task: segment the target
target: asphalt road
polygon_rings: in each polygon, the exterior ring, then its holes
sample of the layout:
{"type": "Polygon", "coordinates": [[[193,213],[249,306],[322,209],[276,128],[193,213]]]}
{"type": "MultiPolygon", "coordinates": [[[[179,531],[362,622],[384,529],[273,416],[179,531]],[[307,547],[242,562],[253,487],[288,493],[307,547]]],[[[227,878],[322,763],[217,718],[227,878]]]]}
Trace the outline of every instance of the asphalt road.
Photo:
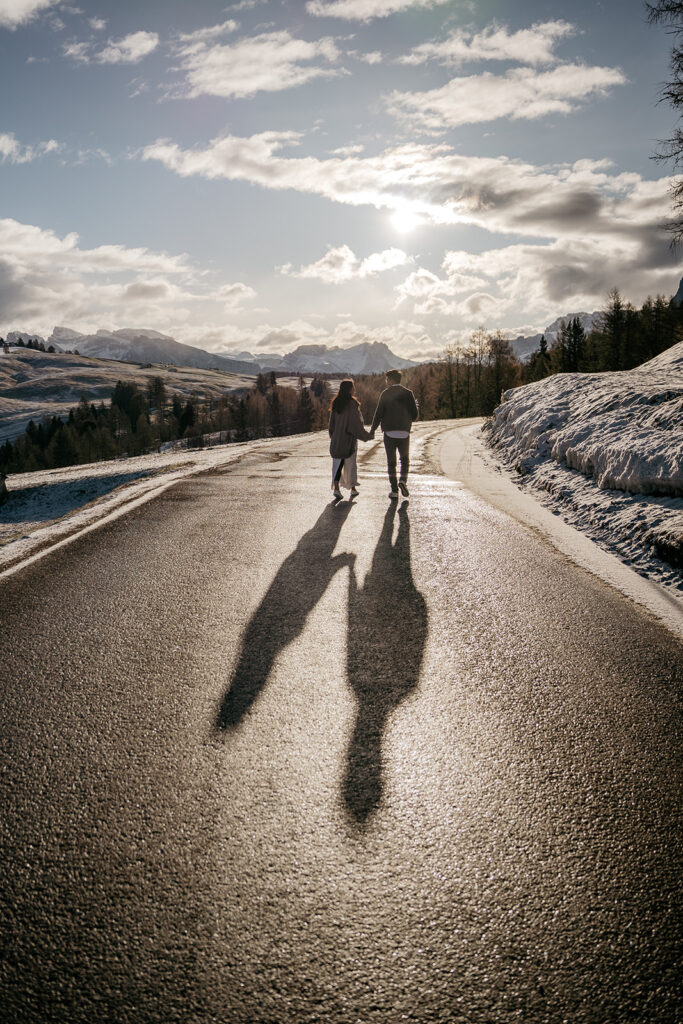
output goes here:
{"type": "Polygon", "coordinates": [[[421,426],[409,502],[389,502],[381,444],[364,447],[359,500],[331,505],[325,439],[288,439],[221,472],[198,477],[18,573],[0,585],[1,898],[0,1018],[3,1022],[356,1024],[540,1022],[670,1024],[681,1021],[680,704],[683,647],[661,625],[609,587],[571,563],[529,530],[437,472],[440,426],[421,426]]]}

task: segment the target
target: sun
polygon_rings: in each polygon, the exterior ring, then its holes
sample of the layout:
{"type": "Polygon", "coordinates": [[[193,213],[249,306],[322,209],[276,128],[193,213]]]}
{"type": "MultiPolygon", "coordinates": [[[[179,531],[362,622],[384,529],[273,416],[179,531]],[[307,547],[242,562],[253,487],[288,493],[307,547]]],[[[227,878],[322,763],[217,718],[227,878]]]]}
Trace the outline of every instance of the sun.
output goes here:
{"type": "Polygon", "coordinates": [[[390,220],[395,230],[401,234],[405,234],[410,232],[419,226],[421,222],[421,218],[408,206],[403,206],[394,210],[390,216],[390,220]]]}

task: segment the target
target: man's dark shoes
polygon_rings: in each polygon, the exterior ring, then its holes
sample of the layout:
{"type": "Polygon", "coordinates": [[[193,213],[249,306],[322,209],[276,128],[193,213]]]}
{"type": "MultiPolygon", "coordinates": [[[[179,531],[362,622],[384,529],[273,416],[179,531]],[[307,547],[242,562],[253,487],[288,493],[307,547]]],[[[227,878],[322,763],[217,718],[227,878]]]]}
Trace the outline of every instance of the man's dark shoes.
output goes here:
{"type": "Polygon", "coordinates": [[[405,482],[401,480],[398,485],[403,496],[408,498],[409,494],[409,491],[405,482]]]}

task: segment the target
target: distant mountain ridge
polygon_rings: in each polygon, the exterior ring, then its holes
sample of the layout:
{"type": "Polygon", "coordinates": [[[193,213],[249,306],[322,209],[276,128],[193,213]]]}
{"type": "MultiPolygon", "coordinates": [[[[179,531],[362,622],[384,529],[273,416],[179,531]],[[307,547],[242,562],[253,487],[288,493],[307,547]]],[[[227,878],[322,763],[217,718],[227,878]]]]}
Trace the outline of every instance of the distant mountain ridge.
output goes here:
{"type": "Polygon", "coordinates": [[[66,327],[55,327],[47,343],[64,348],[77,348],[80,354],[102,358],[138,362],[162,363],[208,369],[215,368],[236,373],[254,373],[253,365],[246,362],[217,355],[195,347],[180,343],[171,337],[153,330],[128,328],[112,331],[101,329],[94,334],[85,335],[66,327]]]}
{"type": "Polygon", "coordinates": [[[275,370],[279,372],[296,373],[364,374],[383,373],[392,368],[403,369],[418,365],[419,363],[396,356],[384,342],[363,342],[347,348],[337,346],[331,348],[321,344],[309,344],[301,345],[291,352],[283,356],[270,354],[266,356],[257,358],[248,353],[241,353],[242,357],[248,356],[264,371],[275,370]]]}

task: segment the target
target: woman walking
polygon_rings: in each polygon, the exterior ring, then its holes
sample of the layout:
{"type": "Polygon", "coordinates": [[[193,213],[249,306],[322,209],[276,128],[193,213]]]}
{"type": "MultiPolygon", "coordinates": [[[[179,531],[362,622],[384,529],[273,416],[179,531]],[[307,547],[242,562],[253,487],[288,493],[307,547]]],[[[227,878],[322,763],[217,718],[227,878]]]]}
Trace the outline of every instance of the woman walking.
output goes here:
{"type": "Polygon", "coordinates": [[[358,439],[371,440],[371,434],[365,429],[359,403],[354,394],[354,382],[350,378],[341,381],[338,393],[330,407],[329,431],[330,439],[330,454],[332,458],[332,488],[336,499],[342,499],[340,485],[350,488],[351,497],[357,496],[357,469],[356,456],[358,439]]]}

